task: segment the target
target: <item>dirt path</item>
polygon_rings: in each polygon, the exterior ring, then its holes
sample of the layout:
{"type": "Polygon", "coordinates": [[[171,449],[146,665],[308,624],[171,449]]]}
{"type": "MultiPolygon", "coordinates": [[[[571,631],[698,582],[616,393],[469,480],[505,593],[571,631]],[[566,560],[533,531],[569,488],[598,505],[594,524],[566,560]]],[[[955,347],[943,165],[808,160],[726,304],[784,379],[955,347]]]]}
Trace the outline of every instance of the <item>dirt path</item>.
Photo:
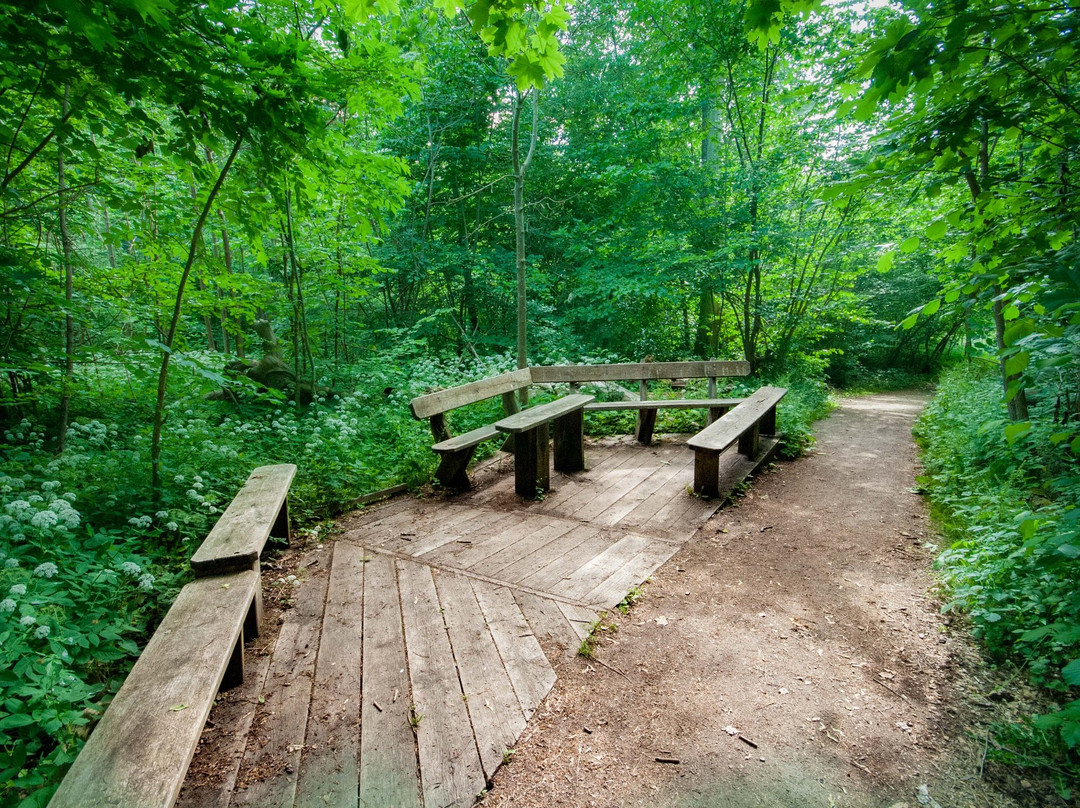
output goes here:
{"type": "Polygon", "coordinates": [[[941,806],[1016,806],[979,777],[985,747],[966,733],[971,709],[955,680],[967,676],[958,660],[969,656],[965,639],[952,638],[933,598],[927,515],[923,501],[912,492],[917,460],[910,429],[927,396],[912,392],[849,399],[819,426],[817,450],[797,462],[782,464],[756,481],[747,497],[721,511],[645,585],[641,601],[600,633],[594,660],[572,657],[561,664],[556,685],[519,744],[511,762],[497,773],[485,806],[670,806],[674,808],[776,806],[933,806],[919,799],[919,786],[941,806]]]}

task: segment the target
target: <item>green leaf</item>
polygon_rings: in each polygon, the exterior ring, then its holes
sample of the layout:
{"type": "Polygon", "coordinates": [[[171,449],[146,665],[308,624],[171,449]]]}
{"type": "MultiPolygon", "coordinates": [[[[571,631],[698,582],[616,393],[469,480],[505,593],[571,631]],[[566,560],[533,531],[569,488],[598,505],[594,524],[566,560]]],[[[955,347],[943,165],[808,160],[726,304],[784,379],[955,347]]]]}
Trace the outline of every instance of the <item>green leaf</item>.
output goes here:
{"type": "Polygon", "coordinates": [[[1010,445],[1013,445],[1017,439],[1031,430],[1031,423],[1027,421],[1009,424],[1004,431],[1006,439],[1010,445]]]}
{"type": "Polygon", "coordinates": [[[903,320],[900,324],[900,327],[905,330],[909,330],[914,327],[917,321],[918,315],[918,311],[903,320]]]}
{"type": "Polygon", "coordinates": [[[1062,676],[1066,683],[1073,686],[1080,686],[1080,659],[1076,659],[1067,664],[1062,671],[1062,676]]]}
{"type": "Polygon", "coordinates": [[[876,266],[877,272],[886,272],[892,269],[895,263],[895,253],[890,251],[881,255],[878,259],[876,266]]]}
{"type": "Polygon", "coordinates": [[[947,233],[948,225],[945,220],[939,219],[934,222],[926,228],[925,234],[928,239],[937,240],[941,238],[947,233]]]}
{"type": "Polygon", "coordinates": [[[1006,346],[1011,346],[1017,341],[1035,332],[1034,323],[1028,318],[1024,318],[1017,321],[1006,329],[1003,335],[1003,340],[1006,346]]]}
{"type": "Polygon", "coordinates": [[[1068,543],[1057,546],[1057,552],[1071,559],[1075,559],[1080,557],[1080,547],[1068,543]]]}
{"type": "Polygon", "coordinates": [[[1011,377],[1021,373],[1025,370],[1030,362],[1031,357],[1029,352],[1025,351],[1020,351],[1007,358],[1004,365],[1004,372],[1007,377],[1011,377]]]}
{"type": "Polygon", "coordinates": [[[911,236],[903,241],[900,246],[901,251],[908,254],[915,252],[919,247],[921,243],[920,237],[916,236],[911,236]]]}
{"type": "Polygon", "coordinates": [[[0,719],[0,730],[4,730],[28,726],[34,723],[33,719],[29,714],[23,713],[5,716],[7,717],[0,719]]]}
{"type": "Polygon", "coordinates": [[[168,707],[169,711],[180,711],[188,709],[189,705],[183,704],[178,704],[168,707]]]}
{"type": "Polygon", "coordinates": [[[941,303],[941,299],[934,299],[923,306],[921,313],[925,316],[930,316],[936,313],[940,309],[941,303]]]}

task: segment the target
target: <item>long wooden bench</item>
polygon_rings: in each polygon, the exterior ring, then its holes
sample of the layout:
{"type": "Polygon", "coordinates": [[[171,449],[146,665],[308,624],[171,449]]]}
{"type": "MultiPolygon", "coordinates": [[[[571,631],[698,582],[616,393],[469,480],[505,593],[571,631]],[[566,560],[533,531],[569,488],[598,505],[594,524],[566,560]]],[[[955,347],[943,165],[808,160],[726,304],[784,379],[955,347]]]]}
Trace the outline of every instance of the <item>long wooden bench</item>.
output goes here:
{"type": "Polygon", "coordinates": [[[515,492],[526,499],[535,499],[539,492],[550,490],[550,481],[548,444],[550,424],[554,433],[555,456],[554,461],[555,470],[568,473],[585,469],[584,447],[583,410],[593,400],[594,396],[577,394],[563,397],[555,401],[527,409],[494,423],[495,430],[513,435],[515,462],[515,492]]]}
{"type": "Polygon", "coordinates": [[[767,386],[761,388],[737,405],[722,417],[706,427],[689,440],[688,444],[695,452],[694,491],[701,495],[711,497],[719,496],[719,456],[737,441],[739,453],[754,460],[758,454],[761,434],[772,435],[776,434],[776,406],[786,394],[787,389],[767,386]]]}
{"type": "MultiPolygon", "coordinates": [[[[198,577],[250,569],[258,574],[260,570],[260,557],[269,539],[274,538],[288,544],[292,538],[288,504],[288,493],[296,472],[296,466],[292,464],[279,464],[256,468],[190,560],[193,572],[198,577]]],[[[261,589],[256,599],[257,619],[261,624],[262,616],[261,589]]]]}
{"type": "Polygon", "coordinates": [[[50,808],[83,808],[88,805],[115,808],[170,808],[175,803],[218,690],[239,684],[243,678],[243,642],[257,634],[259,575],[251,570],[199,579],[184,586],[49,803],[50,808]]]}
{"type": "Polygon", "coordinates": [[[634,381],[638,382],[638,399],[607,402],[593,402],[586,406],[586,412],[634,409],[638,412],[635,438],[645,446],[651,443],[658,411],[662,409],[684,409],[699,408],[708,410],[708,424],[713,422],[742,399],[717,397],[717,379],[726,377],[745,376],[750,373],[750,364],[744,361],[727,361],[709,360],[703,361],[627,363],[621,364],[591,365],[537,366],[531,367],[533,384],[556,383],[569,383],[573,388],[583,384],[634,381]],[[683,380],[696,378],[707,379],[707,397],[703,399],[649,399],[649,382],[663,380],[683,380]]]}
{"type": "Polygon", "coordinates": [[[472,486],[467,474],[467,467],[478,445],[501,434],[492,423],[457,436],[451,436],[446,420],[446,414],[452,410],[501,395],[504,415],[511,415],[519,411],[517,392],[531,385],[531,374],[528,367],[497,376],[414,398],[410,403],[412,414],[419,420],[428,419],[433,437],[438,442],[431,448],[441,459],[435,478],[445,487],[458,490],[466,490],[472,486]]]}
{"type": "Polygon", "coordinates": [[[182,589],[50,802],[50,807],[107,806],[114,808],[168,808],[174,805],[217,692],[241,683],[244,675],[243,643],[259,634],[263,608],[260,577],[260,556],[270,536],[290,540],[288,492],[296,472],[295,465],[285,464],[256,468],[190,561],[197,579],[182,589]]]}

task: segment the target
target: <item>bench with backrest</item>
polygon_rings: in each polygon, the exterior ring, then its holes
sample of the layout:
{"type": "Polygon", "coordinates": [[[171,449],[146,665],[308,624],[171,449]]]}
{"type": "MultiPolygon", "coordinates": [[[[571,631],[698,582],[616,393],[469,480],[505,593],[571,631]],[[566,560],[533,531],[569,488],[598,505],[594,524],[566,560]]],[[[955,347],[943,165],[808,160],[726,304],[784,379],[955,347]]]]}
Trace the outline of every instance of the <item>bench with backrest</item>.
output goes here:
{"type": "Polygon", "coordinates": [[[411,411],[418,420],[428,419],[436,442],[432,449],[441,459],[435,475],[440,484],[449,489],[466,490],[472,486],[467,473],[467,466],[479,444],[493,438],[511,436],[509,446],[515,454],[516,491],[521,495],[532,498],[549,487],[548,444],[549,425],[554,425],[556,449],[556,470],[575,471],[584,468],[581,411],[585,404],[593,400],[592,396],[567,396],[544,405],[520,411],[517,394],[531,385],[532,376],[529,367],[418,397],[410,402],[411,411]],[[451,436],[446,417],[452,410],[489,399],[501,395],[505,417],[497,422],[485,425],[458,436],[451,436]]]}
{"type": "Polygon", "coordinates": [[[467,474],[467,467],[478,445],[501,434],[494,424],[488,424],[457,436],[451,436],[445,415],[455,409],[501,395],[505,416],[519,412],[517,393],[531,385],[531,375],[528,367],[504,374],[432,393],[412,399],[410,408],[415,418],[429,421],[431,432],[436,442],[432,449],[441,459],[434,476],[445,487],[464,491],[472,486],[467,474]]]}
{"type": "Polygon", "coordinates": [[[719,457],[732,445],[737,442],[739,453],[753,460],[758,459],[761,435],[776,435],[776,406],[786,393],[787,389],[767,386],[760,388],[725,414],[691,438],[688,443],[695,453],[694,491],[700,495],[712,497],[719,496],[719,457]]]}
{"type": "Polygon", "coordinates": [[[629,381],[638,383],[638,399],[589,403],[585,409],[589,412],[633,409],[638,415],[635,438],[645,446],[651,443],[658,411],[662,409],[708,409],[708,423],[712,423],[742,399],[717,397],[717,382],[718,378],[745,376],[750,373],[750,364],[744,361],[708,361],[658,362],[593,365],[537,366],[531,367],[533,384],[556,383],[568,383],[573,387],[591,383],[609,384],[629,381]],[[703,399],[649,399],[649,382],[662,380],[683,381],[689,379],[707,379],[707,397],[703,399]]]}
{"type": "Polygon", "coordinates": [[[257,468],[191,560],[197,579],[183,587],[49,803],[51,808],[98,805],[116,808],[170,808],[174,805],[218,691],[241,684],[244,674],[243,642],[258,635],[262,612],[259,557],[269,537],[289,538],[288,491],[296,470],[292,464],[257,468]]]}

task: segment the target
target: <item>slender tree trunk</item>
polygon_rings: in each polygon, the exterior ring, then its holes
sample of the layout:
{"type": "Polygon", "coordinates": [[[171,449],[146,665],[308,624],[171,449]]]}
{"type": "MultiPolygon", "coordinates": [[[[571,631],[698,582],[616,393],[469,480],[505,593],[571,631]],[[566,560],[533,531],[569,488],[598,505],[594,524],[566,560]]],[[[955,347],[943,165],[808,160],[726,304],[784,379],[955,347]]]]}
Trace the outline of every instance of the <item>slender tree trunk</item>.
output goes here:
{"type": "MultiPolygon", "coordinates": [[[[516,89],[512,123],[512,157],[514,186],[513,197],[514,206],[517,295],[517,367],[527,368],[527,308],[524,197],[525,177],[534,155],[537,141],[539,117],[538,98],[533,90],[532,126],[528,151],[523,161],[520,154],[520,121],[523,101],[529,93],[523,94],[516,89]]],[[[528,388],[523,388],[520,393],[521,403],[528,404],[528,388]]]]}
{"type": "Polygon", "coordinates": [[[187,257],[177,289],[172,316],[167,330],[164,336],[161,366],[159,372],[152,433],[151,454],[152,486],[156,493],[161,489],[161,442],[168,373],[172,350],[182,311],[184,291],[196,257],[203,229],[211,208],[242,146],[243,137],[236,140],[226,161],[200,212],[194,227],[187,257]]]}
{"type": "MultiPolygon", "coordinates": [[[[74,282],[73,249],[67,216],[68,208],[66,169],[63,150],[64,144],[63,139],[58,139],[57,175],[58,179],[58,215],[65,284],[65,366],[63,378],[59,417],[58,438],[58,451],[63,452],[66,444],[66,434],[69,422],[70,402],[74,371],[74,323],[72,311],[74,282]]],[[[63,104],[63,114],[66,118],[68,112],[68,98],[66,89],[63,104]]]]}

